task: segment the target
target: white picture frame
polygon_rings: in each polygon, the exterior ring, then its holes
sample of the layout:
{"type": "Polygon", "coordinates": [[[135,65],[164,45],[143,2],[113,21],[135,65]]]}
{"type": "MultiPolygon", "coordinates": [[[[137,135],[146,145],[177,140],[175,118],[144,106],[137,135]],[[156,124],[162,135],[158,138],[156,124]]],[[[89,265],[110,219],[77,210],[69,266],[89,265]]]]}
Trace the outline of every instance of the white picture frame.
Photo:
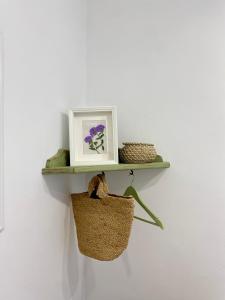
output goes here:
{"type": "Polygon", "coordinates": [[[117,110],[115,106],[108,107],[90,107],[71,109],[68,114],[69,118],[69,131],[70,153],[70,165],[73,166],[103,165],[110,164],[118,164],[118,140],[117,117],[117,110]]]}

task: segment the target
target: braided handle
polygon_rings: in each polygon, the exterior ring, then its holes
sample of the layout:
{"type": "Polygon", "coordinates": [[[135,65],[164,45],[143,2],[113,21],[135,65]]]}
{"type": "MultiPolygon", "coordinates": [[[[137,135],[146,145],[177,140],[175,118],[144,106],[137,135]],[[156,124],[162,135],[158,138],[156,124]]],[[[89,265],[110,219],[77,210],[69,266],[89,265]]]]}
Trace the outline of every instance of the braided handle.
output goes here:
{"type": "Polygon", "coordinates": [[[109,192],[108,186],[106,182],[105,175],[106,174],[99,174],[95,176],[94,176],[89,183],[88,187],[88,191],[89,197],[96,198],[97,195],[97,198],[102,198],[107,197],[107,195],[109,192]]]}

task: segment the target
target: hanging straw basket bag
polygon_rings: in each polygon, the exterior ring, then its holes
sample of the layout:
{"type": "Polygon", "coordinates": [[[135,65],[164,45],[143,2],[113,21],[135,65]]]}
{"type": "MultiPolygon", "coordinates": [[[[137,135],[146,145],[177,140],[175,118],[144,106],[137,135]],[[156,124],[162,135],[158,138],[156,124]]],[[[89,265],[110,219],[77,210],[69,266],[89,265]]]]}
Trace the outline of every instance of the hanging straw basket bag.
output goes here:
{"type": "Polygon", "coordinates": [[[113,194],[109,194],[108,187],[106,183],[104,175],[98,175],[93,177],[88,186],[88,192],[71,194],[72,200],[73,210],[76,226],[78,245],[80,252],[85,255],[102,261],[107,261],[112,260],[121,255],[123,251],[127,248],[134,214],[134,200],[130,195],[129,197],[119,196],[113,194]]]}

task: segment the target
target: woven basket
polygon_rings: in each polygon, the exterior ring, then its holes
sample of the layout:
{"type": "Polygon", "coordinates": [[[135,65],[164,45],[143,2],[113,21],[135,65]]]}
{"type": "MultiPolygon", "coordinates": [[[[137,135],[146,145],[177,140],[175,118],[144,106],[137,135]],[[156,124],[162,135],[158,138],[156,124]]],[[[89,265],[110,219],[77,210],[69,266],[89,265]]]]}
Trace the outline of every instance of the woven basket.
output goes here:
{"type": "Polygon", "coordinates": [[[153,144],[139,143],[123,143],[124,147],[123,148],[119,148],[119,157],[121,162],[126,163],[146,163],[154,161],[157,155],[155,148],[153,144]]]}
{"type": "Polygon", "coordinates": [[[107,261],[112,260],[120,256],[127,247],[132,225],[134,210],[134,199],[130,197],[119,196],[108,193],[108,189],[104,175],[98,175],[93,177],[89,184],[88,192],[72,194],[72,201],[78,241],[78,246],[81,253],[87,256],[103,261],[107,261]]]}

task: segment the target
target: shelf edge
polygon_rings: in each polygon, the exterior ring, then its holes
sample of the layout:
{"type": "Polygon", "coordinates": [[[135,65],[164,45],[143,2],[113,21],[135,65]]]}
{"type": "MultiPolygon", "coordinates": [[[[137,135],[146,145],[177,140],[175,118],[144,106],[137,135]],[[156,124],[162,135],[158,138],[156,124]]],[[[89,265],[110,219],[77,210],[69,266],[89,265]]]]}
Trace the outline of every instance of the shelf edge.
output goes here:
{"type": "Polygon", "coordinates": [[[42,173],[43,175],[56,174],[74,174],[85,173],[98,172],[105,171],[103,172],[117,171],[121,171],[133,169],[132,170],[154,169],[165,169],[170,167],[170,163],[168,162],[153,162],[155,163],[137,164],[125,164],[111,165],[107,165],[79,166],[75,166],[70,167],[70,166],[66,167],[48,168],[44,168],[42,169],[42,173]]]}

